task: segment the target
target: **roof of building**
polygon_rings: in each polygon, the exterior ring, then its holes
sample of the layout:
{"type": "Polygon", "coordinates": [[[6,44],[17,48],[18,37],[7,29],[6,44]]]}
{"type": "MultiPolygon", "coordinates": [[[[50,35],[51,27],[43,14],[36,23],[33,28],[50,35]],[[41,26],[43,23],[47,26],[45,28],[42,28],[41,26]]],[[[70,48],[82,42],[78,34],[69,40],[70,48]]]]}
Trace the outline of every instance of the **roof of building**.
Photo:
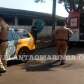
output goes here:
{"type": "MultiPolygon", "coordinates": [[[[38,12],[32,11],[23,10],[17,9],[13,9],[0,7],[0,16],[9,17],[13,17],[17,16],[23,18],[21,17],[26,18],[27,18],[35,16],[48,19],[48,18],[51,19],[52,19],[52,18],[51,14],[38,12]]],[[[64,17],[56,16],[57,19],[64,19],[64,17]]]]}

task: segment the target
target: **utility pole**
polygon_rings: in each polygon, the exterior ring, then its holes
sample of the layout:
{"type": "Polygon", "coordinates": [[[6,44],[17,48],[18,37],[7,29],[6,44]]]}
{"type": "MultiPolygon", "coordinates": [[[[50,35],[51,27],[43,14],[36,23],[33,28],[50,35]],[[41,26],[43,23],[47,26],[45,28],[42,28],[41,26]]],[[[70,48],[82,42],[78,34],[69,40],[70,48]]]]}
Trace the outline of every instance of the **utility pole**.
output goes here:
{"type": "Polygon", "coordinates": [[[53,4],[52,13],[52,18],[53,22],[52,29],[52,33],[55,29],[56,23],[56,0],[53,0],[53,4]]]}

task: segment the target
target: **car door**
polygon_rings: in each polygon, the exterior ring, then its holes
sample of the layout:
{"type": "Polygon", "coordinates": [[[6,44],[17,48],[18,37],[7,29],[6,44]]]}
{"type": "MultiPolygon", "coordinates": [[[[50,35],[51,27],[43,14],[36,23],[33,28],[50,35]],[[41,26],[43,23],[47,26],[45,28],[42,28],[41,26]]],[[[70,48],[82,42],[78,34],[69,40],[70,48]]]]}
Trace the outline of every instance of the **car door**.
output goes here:
{"type": "MultiPolygon", "coordinates": [[[[10,30],[8,34],[8,46],[6,50],[5,57],[5,58],[7,61],[12,60],[18,59],[17,58],[16,53],[15,42],[17,42],[16,39],[16,34],[14,30],[10,30]]],[[[18,40],[18,39],[17,38],[17,40],[18,40]]]]}

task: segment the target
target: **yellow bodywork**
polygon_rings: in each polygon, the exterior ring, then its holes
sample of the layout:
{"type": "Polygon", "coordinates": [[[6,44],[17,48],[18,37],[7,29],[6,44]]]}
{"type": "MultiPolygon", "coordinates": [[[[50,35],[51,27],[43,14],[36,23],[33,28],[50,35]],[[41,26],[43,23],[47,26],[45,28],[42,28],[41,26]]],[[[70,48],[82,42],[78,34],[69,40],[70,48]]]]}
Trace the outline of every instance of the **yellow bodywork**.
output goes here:
{"type": "Polygon", "coordinates": [[[35,45],[33,35],[32,37],[31,33],[29,33],[29,37],[27,38],[19,39],[17,44],[16,47],[16,54],[18,55],[19,50],[24,47],[28,48],[28,50],[31,50],[29,51],[34,50],[35,50],[36,46],[35,45]]]}

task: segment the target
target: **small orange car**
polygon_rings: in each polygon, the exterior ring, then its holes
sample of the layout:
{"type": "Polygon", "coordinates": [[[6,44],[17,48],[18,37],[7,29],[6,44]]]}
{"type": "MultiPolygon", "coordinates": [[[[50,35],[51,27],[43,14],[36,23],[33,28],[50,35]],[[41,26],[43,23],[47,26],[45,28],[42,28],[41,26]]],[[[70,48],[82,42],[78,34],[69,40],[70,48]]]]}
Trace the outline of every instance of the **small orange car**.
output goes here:
{"type": "MultiPolygon", "coordinates": [[[[36,47],[33,36],[32,35],[32,34],[22,29],[18,29],[20,30],[10,30],[8,36],[8,46],[6,50],[5,56],[5,60],[9,61],[12,60],[17,60],[19,58],[24,58],[25,57],[21,57],[25,55],[30,55],[31,54],[35,51],[36,47]]],[[[21,60],[23,61],[25,59],[21,60]]]]}
{"type": "Polygon", "coordinates": [[[29,59],[25,59],[24,57],[21,57],[25,55],[30,55],[31,54],[35,51],[36,47],[34,40],[34,39],[31,33],[24,31],[21,32],[21,31],[17,34],[21,37],[20,38],[18,41],[16,45],[16,54],[18,57],[19,59],[20,57],[24,58],[23,61],[24,59],[27,60],[29,59]]]}

